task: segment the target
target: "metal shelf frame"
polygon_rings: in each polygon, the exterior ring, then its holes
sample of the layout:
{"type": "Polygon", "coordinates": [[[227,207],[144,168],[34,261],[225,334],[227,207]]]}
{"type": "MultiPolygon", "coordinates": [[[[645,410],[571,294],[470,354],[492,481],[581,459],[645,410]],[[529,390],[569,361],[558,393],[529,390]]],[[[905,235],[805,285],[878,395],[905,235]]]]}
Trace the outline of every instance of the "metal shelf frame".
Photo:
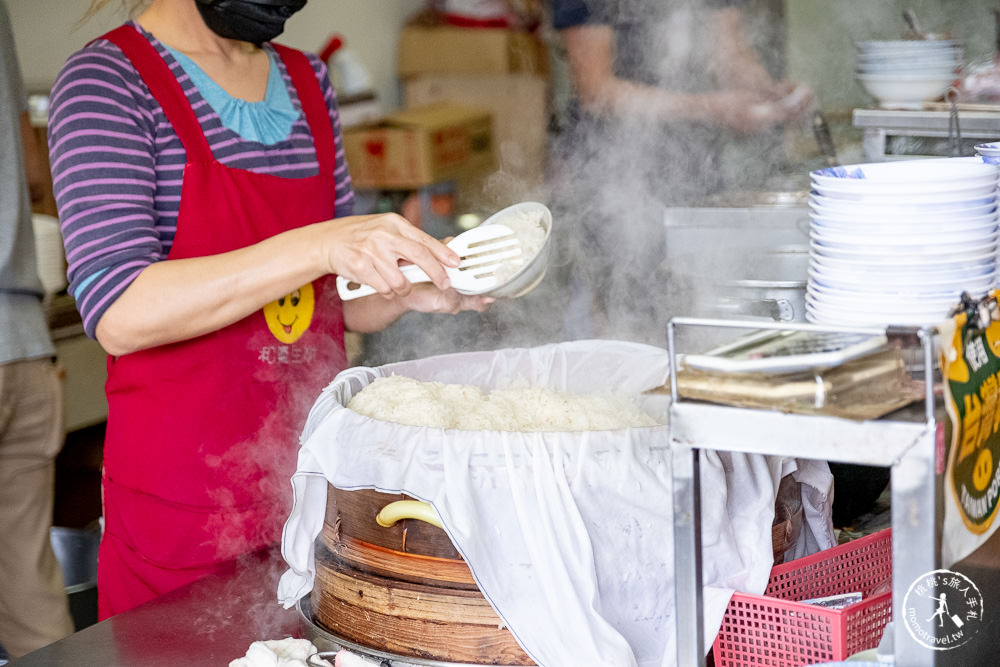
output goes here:
{"type": "Polygon", "coordinates": [[[863,154],[868,161],[881,161],[893,158],[904,158],[917,156],[892,156],[885,154],[888,137],[897,136],[923,138],[952,138],[955,132],[955,138],[980,142],[994,141],[1000,138],[1000,112],[959,110],[957,127],[950,127],[950,111],[863,109],[853,109],[853,126],[863,130],[863,154]]]}
{"type": "MultiPolygon", "coordinates": [[[[706,449],[805,458],[890,467],[893,558],[893,618],[902,618],[903,593],[919,576],[939,568],[941,514],[935,456],[940,421],[934,394],[935,328],[867,329],[817,326],[808,324],[723,320],[677,317],[668,322],[667,337],[671,368],[676,369],[675,331],[678,326],[844,332],[916,336],[922,349],[925,395],[921,406],[911,406],[880,420],[858,421],[835,417],[787,414],[782,412],[723,406],[681,399],[678,390],[676,372],[670,378],[672,400],[669,421],[673,473],[675,589],[678,665],[703,667],[705,663],[701,564],[699,450],[706,449]]],[[[935,666],[940,656],[911,640],[903,623],[893,623],[896,667],[935,666]]]]}

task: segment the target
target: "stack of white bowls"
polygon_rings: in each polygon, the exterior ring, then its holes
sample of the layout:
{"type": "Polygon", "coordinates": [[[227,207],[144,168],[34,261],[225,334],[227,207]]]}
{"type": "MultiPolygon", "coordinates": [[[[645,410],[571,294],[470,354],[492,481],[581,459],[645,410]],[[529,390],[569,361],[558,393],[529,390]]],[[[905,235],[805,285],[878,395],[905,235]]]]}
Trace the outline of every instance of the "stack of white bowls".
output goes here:
{"type": "Polygon", "coordinates": [[[843,325],[923,325],[944,321],[964,291],[978,298],[997,285],[998,229],[997,189],[1000,166],[987,164],[977,157],[912,160],[852,165],[811,172],[809,276],[806,293],[806,318],[815,323],[843,325]]]}
{"type": "Polygon", "coordinates": [[[1000,164],[1000,142],[979,144],[975,146],[977,156],[982,158],[984,162],[992,164],[1000,164]]]}
{"type": "Polygon", "coordinates": [[[962,64],[963,50],[958,41],[941,39],[916,40],[863,41],[857,44],[856,78],[862,86],[883,108],[902,109],[920,109],[923,102],[939,99],[956,81],[962,64]]]}

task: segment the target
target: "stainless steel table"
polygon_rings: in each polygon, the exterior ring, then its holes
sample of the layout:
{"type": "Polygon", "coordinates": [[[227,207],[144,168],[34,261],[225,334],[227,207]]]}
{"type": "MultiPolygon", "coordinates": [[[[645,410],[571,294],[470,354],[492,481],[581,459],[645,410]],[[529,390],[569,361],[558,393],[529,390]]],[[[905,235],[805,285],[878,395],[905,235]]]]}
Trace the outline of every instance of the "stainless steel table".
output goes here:
{"type": "MultiPolygon", "coordinates": [[[[698,449],[707,449],[810,458],[891,467],[894,618],[902,618],[903,592],[921,576],[940,567],[940,541],[942,517],[941,475],[936,469],[936,440],[943,423],[943,410],[934,396],[933,382],[928,382],[924,405],[910,407],[879,421],[856,421],[833,417],[786,414],[776,411],[746,409],[674,399],[669,415],[673,463],[675,566],[678,637],[691,637],[697,641],[678,641],[678,665],[697,666],[706,664],[700,646],[704,631],[702,620],[698,449]]],[[[1000,619],[990,618],[975,640],[955,651],[934,651],[910,639],[903,623],[894,623],[895,664],[899,667],[995,664],[993,641],[1000,619]]],[[[985,598],[984,607],[995,608],[999,564],[994,560],[999,540],[992,540],[969,559],[953,567],[973,569],[985,598]]],[[[673,318],[667,331],[672,364],[675,368],[674,326],[793,329],[816,328],[809,325],[744,323],[688,318],[673,318]]],[[[935,368],[931,343],[932,329],[915,331],[923,342],[923,368],[935,368]]],[[[676,376],[671,377],[672,396],[677,396],[676,376]]]]}
{"type": "Polygon", "coordinates": [[[252,641],[302,636],[296,609],[284,610],[276,600],[277,580],[286,567],[278,548],[245,557],[228,565],[217,574],[208,576],[136,608],[89,627],[66,638],[9,663],[11,667],[97,666],[148,667],[191,665],[208,667],[228,665],[231,660],[243,656],[252,641]]]}
{"type": "Polygon", "coordinates": [[[963,140],[974,140],[978,143],[997,140],[1000,136],[1000,111],[970,111],[960,109],[958,115],[958,133],[950,124],[950,112],[939,110],[909,110],[853,109],[853,125],[863,130],[863,153],[867,161],[881,161],[891,158],[886,153],[886,144],[889,137],[897,136],[919,138],[956,139],[959,132],[963,140]]]}

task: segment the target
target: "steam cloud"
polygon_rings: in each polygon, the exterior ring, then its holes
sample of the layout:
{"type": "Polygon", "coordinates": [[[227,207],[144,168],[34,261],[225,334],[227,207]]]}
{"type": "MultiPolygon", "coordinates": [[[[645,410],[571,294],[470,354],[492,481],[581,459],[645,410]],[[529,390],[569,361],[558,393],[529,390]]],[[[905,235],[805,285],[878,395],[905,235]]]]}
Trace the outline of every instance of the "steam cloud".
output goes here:
{"type": "MultiPolygon", "coordinates": [[[[698,301],[714,299],[719,265],[673,267],[666,264],[665,207],[704,204],[707,197],[721,191],[761,189],[769,177],[786,169],[781,133],[775,132],[742,139],[697,123],[669,124],[639,113],[611,120],[584,116],[575,122],[563,122],[550,144],[547,182],[541,191],[533,184],[518,181],[516,173],[503,169],[489,179],[474,207],[487,214],[528,197],[546,202],[553,211],[552,259],[544,282],[531,293],[516,300],[497,302],[487,314],[464,313],[456,317],[410,313],[388,330],[368,337],[363,364],[370,365],[472,349],[494,349],[584,338],[626,339],[666,346],[666,322],[672,315],[691,314],[698,301]]],[[[716,45],[700,36],[705,27],[704,14],[680,12],[654,30],[642,31],[652,41],[630,45],[629,54],[663,54],[661,59],[651,62],[647,75],[678,91],[699,92],[714,87],[704,66],[716,45]]],[[[753,43],[776,48],[761,55],[775,78],[782,78],[783,57],[780,19],[758,1],[747,10],[753,43]]],[[[640,3],[628,2],[622,11],[634,12],[640,3]]],[[[748,261],[737,254],[727,259],[730,264],[748,261]]],[[[553,35],[553,44],[558,52],[559,36],[553,35]]]]}

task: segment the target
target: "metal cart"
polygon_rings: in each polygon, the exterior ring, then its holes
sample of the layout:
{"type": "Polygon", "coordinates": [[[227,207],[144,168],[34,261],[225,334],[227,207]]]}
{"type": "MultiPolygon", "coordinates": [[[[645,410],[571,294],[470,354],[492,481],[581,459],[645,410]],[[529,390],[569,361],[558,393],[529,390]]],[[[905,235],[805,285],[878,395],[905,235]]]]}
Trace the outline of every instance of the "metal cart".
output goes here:
{"type": "MultiPolygon", "coordinates": [[[[935,446],[940,432],[943,444],[944,409],[935,399],[933,377],[936,365],[933,328],[893,329],[890,333],[908,336],[919,344],[926,390],[922,404],[912,405],[877,421],[857,421],[833,417],[787,414],[775,411],[731,407],[679,399],[676,374],[671,375],[670,435],[673,455],[675,567],[678,645],[678,666],[704,666],[700,529],[698,449],[706,449],[819,459],[849,463],[891,467],[891,497],[893,565],[893,619],[902,618],[902,594],[922,575],[941,568],[940,538],[943,513],[941,459],[936,459],[944,450],[935,446]]],[[[962,648],[981,652],[931,650],[913,640],[902,623],[893,623],[895,664],[900,667],[944,665],[991,664],[986,656],[994,652],[988,627],[983,627],[976,640],[962,648]]],[[[746,322],[676,317],[669,323],[667,334],[672,368],[676,368],[675,329],[679,327],[713,327],[831,331],[858,331],[801,324],[746,322]]],[[[979,585],[985,596],[990,586],[979,585]]],[[[984,608],[989,609],[991,600],[984,601],[984,608]]]]}

